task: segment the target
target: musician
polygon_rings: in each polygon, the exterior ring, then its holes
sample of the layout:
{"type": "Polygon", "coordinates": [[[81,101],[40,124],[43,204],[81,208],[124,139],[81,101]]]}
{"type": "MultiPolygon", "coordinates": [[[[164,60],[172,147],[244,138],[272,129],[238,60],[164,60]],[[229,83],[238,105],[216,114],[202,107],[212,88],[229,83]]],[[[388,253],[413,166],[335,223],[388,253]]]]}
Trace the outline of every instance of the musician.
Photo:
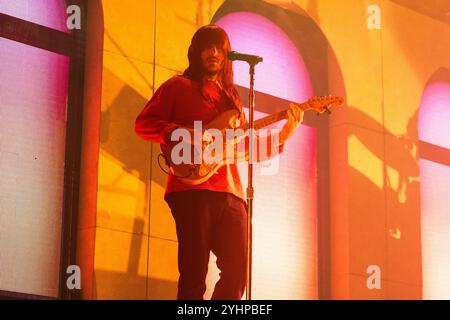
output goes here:
{"type": "MultiPolygon", "coordinates": [[[[206,289],[205,280],[211,250],[217,257],[217,265],[220,270],[220,279],[215,286],[212,299],[241,299],[245,289],[247,232],[246,225],[246,201],[236,164],[232,163],[223,166],[207,181],[197,185],[188,185],[169,174],[164,198],[170,208],[175,222],[178,241],[178,261],[179,277],[177,298],[185,300],[189,299],[202,300],[206,289]]],[[[171,142],[171,132],[184,126],[192,126],[194,120],[200,120],[205,124],[226,110],[237,108],[241,113],[236,123],[242,125],[246,122],[239,96],[233,82],[232,62],[226,58],[231,49],[229,39],[225,31],[216,25],[207,25],[199,29],[193,36],[188,53],[189,65],[183,75],[175,76],[161,85],[136,119],[135,131],[142,139],[166,145],[171,142]]],[[[303,112],[293,104],[288,112],[287,121],[279,132],[279,145],[278,152],[282,151],[283,145],[303,120],[303,112]]],[[[271,136],[267,136],[268,141],[258,143],[270,143],[271,136]]]]}

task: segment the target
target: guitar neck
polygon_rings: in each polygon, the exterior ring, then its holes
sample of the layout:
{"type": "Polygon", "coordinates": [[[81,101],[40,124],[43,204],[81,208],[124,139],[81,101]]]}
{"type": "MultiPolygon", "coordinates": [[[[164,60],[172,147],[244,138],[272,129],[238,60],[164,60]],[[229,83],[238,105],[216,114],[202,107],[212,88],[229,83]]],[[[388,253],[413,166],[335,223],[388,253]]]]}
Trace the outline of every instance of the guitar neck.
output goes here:
{"type": "MultiPolygon", "coordinates": [[[[256,130],[260,129],[287,118],[287,113],[289,109],[286,109],[279,112],[262,118],[254,121],[254,127],[256,130]]],[[[298,106],[304,111],[308,109],[309,109],[309,104],[307,103],[303,103],[299,105],[298,106]]],[[[248,129],[248,124],[247,124],[243,127],[244,131],[248,129]]]]}

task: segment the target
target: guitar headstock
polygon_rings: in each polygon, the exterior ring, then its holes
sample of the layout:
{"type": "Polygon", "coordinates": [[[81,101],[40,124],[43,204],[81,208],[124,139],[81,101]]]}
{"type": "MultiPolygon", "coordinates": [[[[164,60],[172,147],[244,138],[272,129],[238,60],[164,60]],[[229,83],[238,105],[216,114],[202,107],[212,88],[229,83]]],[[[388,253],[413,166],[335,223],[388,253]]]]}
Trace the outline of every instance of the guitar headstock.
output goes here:
{"type": "Polygon", "coordinates": [[[310,98],[306,103],[305,101],[305,106],[304,110],[306,110],[310,109],[315,110],[318,114],[326,112],[331,114],[331,108],[337,107],[342,105],[344,101],[342,97],[338,96],[333,96],[329,95],[329,96],[316,97],[310,98]]]}

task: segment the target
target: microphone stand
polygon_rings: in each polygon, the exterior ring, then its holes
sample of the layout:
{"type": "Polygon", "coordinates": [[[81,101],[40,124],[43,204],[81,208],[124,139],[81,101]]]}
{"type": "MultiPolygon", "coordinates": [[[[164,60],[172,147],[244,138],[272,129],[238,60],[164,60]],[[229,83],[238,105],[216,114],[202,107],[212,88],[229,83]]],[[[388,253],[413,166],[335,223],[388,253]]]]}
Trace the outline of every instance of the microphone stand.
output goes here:
{"type": "Polygon", "coordinates": [[[249,149],[248,172],[248,185],[246,194],[247,198],[247,235],[246,280],[246,300],[251,300],[252,268],[252,229],[253,207],[254,190],[253,185],[253,157],[254,149],[253,151],[254,113],[255,100],[254,83],[255,65],[263,61],[263,58],[258,56],[240,53],[232,51],[228,53],[228,58],[233,61],[238,60],[247,62],[249,65],[250,82],[249,91],[249,123],[248,127],[249,133],[249,149]]]}
{"type": "Polygon", "coordinates": [[[259,61],[251,61],[249,64],[250,84],[249,89],[249,148],[248,173],[247,200],[247,257],[246,280],[246,300],[251,300],[252,286],[252,234],[253,202],[254,195],[253,180],[253,160],[254,152],[253,148],[254,116],[255,96],[254,87],[254,82],[255,66],[259,61]]]}

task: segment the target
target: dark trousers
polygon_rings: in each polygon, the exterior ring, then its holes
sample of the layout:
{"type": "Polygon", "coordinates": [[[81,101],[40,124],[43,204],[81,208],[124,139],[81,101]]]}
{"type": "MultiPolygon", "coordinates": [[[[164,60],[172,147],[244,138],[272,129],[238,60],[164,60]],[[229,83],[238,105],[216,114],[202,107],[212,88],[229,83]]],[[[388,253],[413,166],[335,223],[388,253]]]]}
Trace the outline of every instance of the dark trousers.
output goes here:
{"type": "Polygon", "coordinates": [[[178,261],[179,275],[177,299],[182,300],[202,300],[206,289],[205,279],[207,274],[210,250],[217,256],[217,265],[220,270],[220,280],[216,283],[212,297],[213,300],[222,300],[241,299],[245,289],[246,271],[246,257],[247,213],[245,203],[237,197],[229,193],[200,190],[190,190],[167,194],[166,198],[175,221],[178,240],[178,261]]]}

